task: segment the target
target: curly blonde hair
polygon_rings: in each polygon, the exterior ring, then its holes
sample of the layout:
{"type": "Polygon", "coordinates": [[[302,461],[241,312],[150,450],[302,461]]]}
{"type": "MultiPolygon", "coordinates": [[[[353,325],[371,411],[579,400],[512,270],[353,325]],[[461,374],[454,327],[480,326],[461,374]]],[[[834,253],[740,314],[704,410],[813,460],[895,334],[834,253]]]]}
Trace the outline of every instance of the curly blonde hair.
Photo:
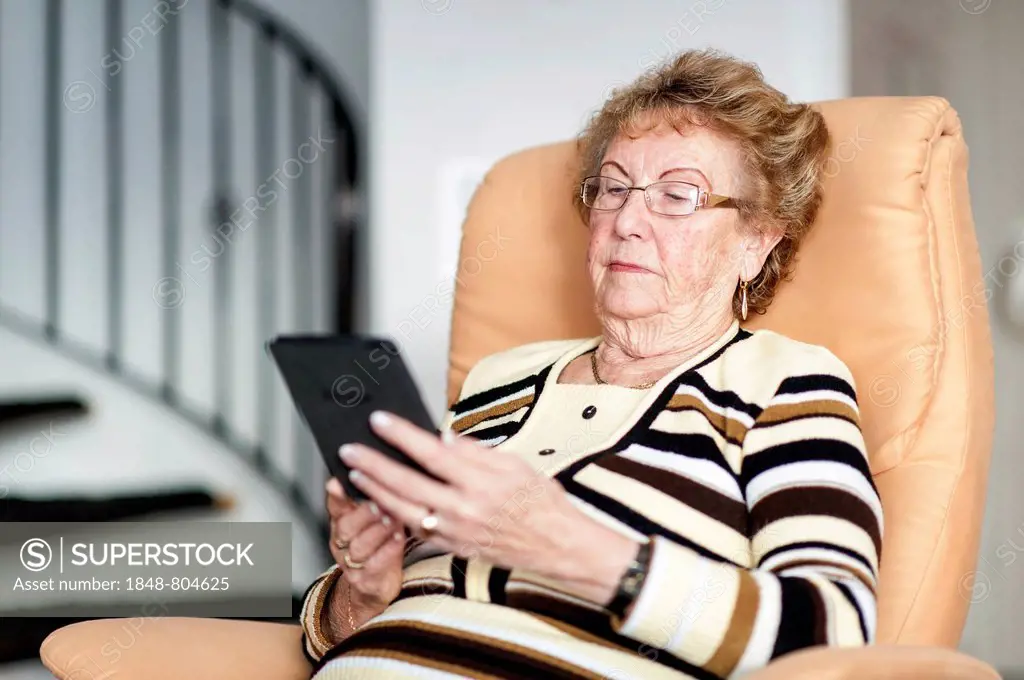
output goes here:
{"type": "MultiPolygon", "coordinates": [[[[748,283],[748,309],[763,315],[772,300],[779,284],[789,276],[798,246],[809,230],[821,204],[824,169],[831,140],[822,114],[808,104],[792,103],[783,93],[767,84],[758,66],[712,50],[690,50],[682,53],[638,78],[630,85],[615,90],[577,138],[581,161],[579,180],[598,173],[608,147],[619,134],[639,134],[665,122],[678,130],[692,126],[703,126],[738,142],[745,164],[739,211],[744,224],[781,231],[782,237],[767,258],[761,272],[748,283]]],[[[574,202],[585,223],[589,221],[589,212],[577,191],[574,202]]],[[[740,315],[739,286],[733,297],[733,314],[740,315]]]]}

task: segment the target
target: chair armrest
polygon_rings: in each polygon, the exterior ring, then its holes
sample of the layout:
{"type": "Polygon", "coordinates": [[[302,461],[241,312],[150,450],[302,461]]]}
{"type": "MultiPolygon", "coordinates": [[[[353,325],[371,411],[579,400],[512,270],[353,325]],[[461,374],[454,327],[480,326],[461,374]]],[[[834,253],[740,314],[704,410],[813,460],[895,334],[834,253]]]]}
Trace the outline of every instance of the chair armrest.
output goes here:
{"type": "Polygon", "coordinates": [[[947,648],[893,645],[876,645],[859,648],[815,648],[786,655],[763,669],[745,676],[744,680],[861,680],[866,677],[875,680],[1000,680],[1000,675],[988,664],[962,653],[947,648]]]}
{"type": "Polygon", "coordinates": [[[113,676],[127,680],[252,680],[256,678],[271,680],[309,680],[312,669],[301,650],[301,628],[297,625],[236,620],[176,617],[152,617],[91,620],[66,626],[51,633],[40,646],[40,657],[45,666],[60,680],[102,680],[113,676]]]}

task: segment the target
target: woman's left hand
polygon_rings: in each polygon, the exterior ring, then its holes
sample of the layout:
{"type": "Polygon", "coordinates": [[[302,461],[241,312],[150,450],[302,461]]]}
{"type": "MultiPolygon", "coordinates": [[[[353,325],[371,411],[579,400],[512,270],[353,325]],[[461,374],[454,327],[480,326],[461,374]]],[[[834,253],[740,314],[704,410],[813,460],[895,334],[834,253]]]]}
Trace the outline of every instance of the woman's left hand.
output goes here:
{"type": "Polygon", "coordinates": [[[353,471],[352,481],[389,515],[401,521],[415,533],[443,550],[465,558],[478,558],[506,568],[521,568],[557,580],[573,581],[587,575],[588,583],[579,583],[578,590],[600,599],[613,591],[619,575],[632,558],[637,543],[590,518],[572,504],[559,482],[535,470],[520,456],[483,447],[470,438],[450,436],[443,439],[390,413],[375,412],[370,420],[372,428],[383,439],[403,451],[438,479],[433,479],[366,446],[352,444],[342,447],[342,458],[353,471]],[[431,514],[437,519],[435,528],[427,533],[421,528],[423,520],[431,514]],[[595,565],[594,560],[607,565],[606,575],[595,565]]]}

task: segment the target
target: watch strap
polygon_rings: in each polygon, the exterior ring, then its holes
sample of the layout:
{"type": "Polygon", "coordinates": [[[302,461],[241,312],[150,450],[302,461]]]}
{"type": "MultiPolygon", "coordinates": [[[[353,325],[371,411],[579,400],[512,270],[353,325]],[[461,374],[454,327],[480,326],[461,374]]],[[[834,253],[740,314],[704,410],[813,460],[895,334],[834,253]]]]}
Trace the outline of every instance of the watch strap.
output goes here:
{"type": "Polygon", "coordinates": [[[635,600],[639,594],[648,573],[652,550],[652,540],[647,540],[639,546],[637,552],[629,566],[625,570],[620,578],[616,592],[606,609],[620,620],[625,618],[627,609],[635,600]]]}

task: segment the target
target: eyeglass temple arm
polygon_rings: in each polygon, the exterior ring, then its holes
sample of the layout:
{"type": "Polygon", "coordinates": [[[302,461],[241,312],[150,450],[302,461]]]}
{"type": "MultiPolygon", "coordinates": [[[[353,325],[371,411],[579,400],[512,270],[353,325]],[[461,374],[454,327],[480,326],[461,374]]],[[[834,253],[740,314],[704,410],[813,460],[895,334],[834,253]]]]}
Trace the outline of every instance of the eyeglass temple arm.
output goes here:
{"type": "Polygon", "coordinates": [[[737,207],[736,202],[731,197],[709,193],[703,193],[703,200],[700,204],[700,208],[723,207],[737,207]]]}

